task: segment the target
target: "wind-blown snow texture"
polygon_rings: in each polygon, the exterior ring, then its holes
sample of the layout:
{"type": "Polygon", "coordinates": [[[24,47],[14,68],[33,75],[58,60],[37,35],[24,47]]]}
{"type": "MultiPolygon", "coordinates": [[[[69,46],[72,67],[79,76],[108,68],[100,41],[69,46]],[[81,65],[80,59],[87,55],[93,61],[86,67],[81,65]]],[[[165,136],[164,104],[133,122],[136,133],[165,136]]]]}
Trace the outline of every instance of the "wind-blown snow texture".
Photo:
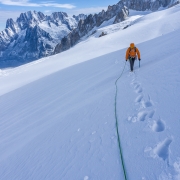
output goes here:
{"type": "Polygon", "coordinates": [[[134,42],[141,52],[141,68],[138,67],[138,62],[135,63],[135,73],[129,73],[129,63],[126,64],[124,73],[118,82],[117,111],[123,153],[128,180],[180,180],[180,140],[179,136],[180,118],[179,112],[180,106],[180,60],[180,45],[179,41],[180,29],[180,5],[173,8],[145,15],[136,12],[125,22],[114,25],[101,27],[97,32],[68,51],[12,69],[5,69],[0,71],[0,180],[30,180],[51,179],[72,180],[76,179],[93,180],[116,180],[123,179],[123,173],[120,160],[115,123],[114,110],[115,82],[123,70],[125,53],[129,43],[134,42]],[[102,31],[106,31],[107,35],[100,38],[97,37],[102,31]],[[125,30],[122,23],[129,26],[125,30]]]}

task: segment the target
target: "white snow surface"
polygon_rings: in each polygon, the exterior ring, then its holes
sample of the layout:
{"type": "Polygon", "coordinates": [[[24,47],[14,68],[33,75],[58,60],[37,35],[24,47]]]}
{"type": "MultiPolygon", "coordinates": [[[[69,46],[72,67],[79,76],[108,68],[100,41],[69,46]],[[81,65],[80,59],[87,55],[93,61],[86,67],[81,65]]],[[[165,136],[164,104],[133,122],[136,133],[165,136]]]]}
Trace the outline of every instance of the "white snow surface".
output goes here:
{"type": "Polygon", "coordinates": [[[125,29],[120,28],[124,22],[114,25],[100,27],[105,29],[108,34],[98,39],[98,31],[69,50],[54,56],[49,57],[12,69],[1,69],[0,74],[0,174],[0,180],[104,180],[115,180],[124,179],[116,132],[115,109],[115,82],[123,72],[117,84],[117,107],[118,125],[126,173],[128,180],[180,180],[180,94],[180,45],[179,41],[180,31],[180,5],[168,9],[148,14],[135,14],[135,17],[130,17],[127,21],[131,22],[129,27],[125,29]],[[135,43],[141,53],[141,67],[136,60],[134,73],[129,72],[129,62],[125,63],[125,52],[131,42],[135,43]]]}

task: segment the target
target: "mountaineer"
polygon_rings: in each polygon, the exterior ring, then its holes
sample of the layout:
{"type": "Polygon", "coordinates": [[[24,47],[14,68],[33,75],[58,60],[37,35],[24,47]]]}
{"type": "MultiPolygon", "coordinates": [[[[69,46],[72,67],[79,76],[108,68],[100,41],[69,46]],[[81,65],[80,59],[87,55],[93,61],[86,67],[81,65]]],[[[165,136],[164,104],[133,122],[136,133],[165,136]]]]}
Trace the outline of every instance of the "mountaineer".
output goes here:
{"type": "Polygon", "coordinates": [[[130,64],[130,68],[132,73],[133,71],[134,63],[137,58],[138,55],[138,60],[140,61],[141,60],[140,55],[140,53],[137,47],[135,47],[134,43],[131,43],[129,48],[127,49],[126,54],[126,61],[129,60],[130,64]]]}

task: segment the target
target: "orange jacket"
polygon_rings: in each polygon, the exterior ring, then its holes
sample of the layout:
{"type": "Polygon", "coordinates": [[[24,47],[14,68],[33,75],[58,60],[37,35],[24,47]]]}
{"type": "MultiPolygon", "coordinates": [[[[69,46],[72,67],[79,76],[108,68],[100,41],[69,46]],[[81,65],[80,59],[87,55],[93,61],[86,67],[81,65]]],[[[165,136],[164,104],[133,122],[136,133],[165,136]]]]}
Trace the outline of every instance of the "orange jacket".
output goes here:
{"type": "Polygon", "coordinates": [[[140,53],[137,47],[131,49],[130,47],[129,47],[126,52],[126,60],[128,60],[130,56],[131,57],[136,57],[136,55],[138,55],[138,59],[140,59],[140,53]],[[135,49],[136,49],[136,50],[135,51],[135,49]]]}

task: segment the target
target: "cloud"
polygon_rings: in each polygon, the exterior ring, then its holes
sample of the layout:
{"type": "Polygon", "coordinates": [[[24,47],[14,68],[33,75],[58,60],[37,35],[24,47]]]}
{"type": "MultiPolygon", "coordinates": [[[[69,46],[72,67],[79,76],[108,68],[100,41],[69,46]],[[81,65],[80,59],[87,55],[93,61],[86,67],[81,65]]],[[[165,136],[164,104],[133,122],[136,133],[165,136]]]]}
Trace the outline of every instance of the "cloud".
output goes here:
{"type": "Polygon", "coordinates": [[[71,4],[62,4],[51,2],[53,1],[47,2],[37,3],[33,3],[28,0],[0,0],[0,3],[4,5],[15,6],[19,6],[34,7],[53,7],[62,8],[71,9],[75,8],[75,6],[71,4]]]}

